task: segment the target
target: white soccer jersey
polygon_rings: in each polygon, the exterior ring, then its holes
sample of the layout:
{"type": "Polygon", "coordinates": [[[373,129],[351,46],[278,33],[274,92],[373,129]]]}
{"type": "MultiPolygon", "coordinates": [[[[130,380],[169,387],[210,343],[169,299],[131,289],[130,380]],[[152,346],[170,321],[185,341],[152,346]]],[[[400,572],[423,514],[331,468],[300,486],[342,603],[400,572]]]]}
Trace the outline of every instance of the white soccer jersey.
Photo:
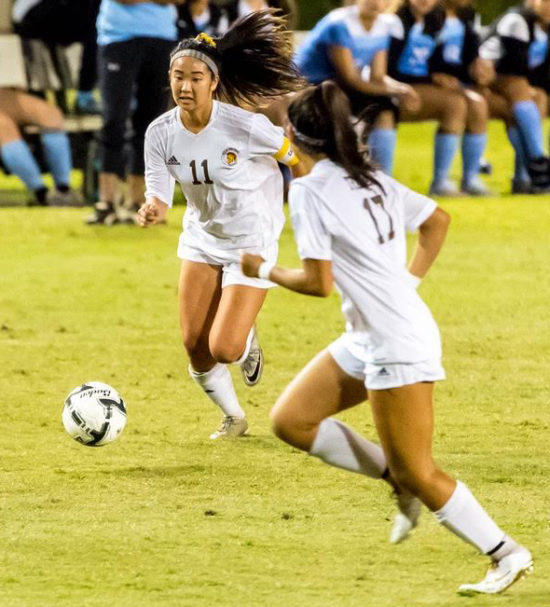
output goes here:
{"type": "Polygon", "coordinates": [[[334,281],[342,299],[342,310],[347,322],[346,329],[368,345],[372,363],[411,363],[441,357],[441,346],[438,328],[428,308],[416,292],[415,286],[406,266],[406,231],[415,231],[438,207],[434,201],[412,191],[381,172],[375,174],[384,191],[374,185],[368,189],[360,188],[341,167],[326,159],[317,163],[309,175],[293,181],[289,198],[291,217],[301,259],[331,260],[334,281]]]}
{"type": "Polygon", "coordinates": [[[184,217],[182,238],[186,245],[215,254],[239,249],[262,250],[277,240],[284,223],[283,204],[283,181],[276,160],[292,165],[296,159],[281,128],[275,126],[265,117],[228,104],[215,101],[208,125],[197,134],[188,131],[181,122],[179,108],[175,108],[156,119],[148,128],[145,139],[146,197],[156,197],[171,206],[175,181],[179,182],[187,200],[187,209],[184,217]]]}

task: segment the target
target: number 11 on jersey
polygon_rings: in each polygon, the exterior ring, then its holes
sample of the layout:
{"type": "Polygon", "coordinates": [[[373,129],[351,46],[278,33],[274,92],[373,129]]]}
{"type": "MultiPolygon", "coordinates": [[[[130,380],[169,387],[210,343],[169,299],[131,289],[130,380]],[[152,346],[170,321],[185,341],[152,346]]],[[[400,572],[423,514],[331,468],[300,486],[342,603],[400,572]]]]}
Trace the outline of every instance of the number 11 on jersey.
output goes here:
{"type": "Polygon", "coordinates": [[[204,177],[204,181],[201,182],[198,178],[197,173],[196,165],[196,161],[192,160],[189,164],[192,172],[193,182],[192,180],[193,185],[209,184],[207,185],[213,184],[213,182],[210,178],[208,170],[208,163],[207,159],[202,161],[201,166],[203,170],[204,177]]]}

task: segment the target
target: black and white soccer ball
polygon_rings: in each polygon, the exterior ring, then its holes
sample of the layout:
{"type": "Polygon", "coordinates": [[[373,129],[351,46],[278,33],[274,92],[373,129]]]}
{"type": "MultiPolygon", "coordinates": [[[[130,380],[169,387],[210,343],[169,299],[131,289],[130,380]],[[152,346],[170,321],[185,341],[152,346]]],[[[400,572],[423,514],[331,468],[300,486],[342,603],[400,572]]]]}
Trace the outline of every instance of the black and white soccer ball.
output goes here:
{"type": "Polygon", "coordinates": [[[105,445],[114,441],[121,433],[126,425],[127,415],[125,403],[116,390],[107,384],[100,382],[87,382],[72,390],[65,400],[62,415],[62,420],[64,428],[73,439],[84,445],[96,447],[105,445]]]}

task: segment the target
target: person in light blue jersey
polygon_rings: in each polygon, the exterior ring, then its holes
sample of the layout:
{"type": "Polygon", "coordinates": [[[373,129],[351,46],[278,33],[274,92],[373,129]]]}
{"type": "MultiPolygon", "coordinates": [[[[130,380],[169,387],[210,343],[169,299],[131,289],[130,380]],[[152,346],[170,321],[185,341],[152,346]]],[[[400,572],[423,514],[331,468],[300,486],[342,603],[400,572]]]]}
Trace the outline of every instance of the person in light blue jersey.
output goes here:
{"type": "Polygon", "coordinates": [[[394,81],[387,76],[387,52],[389,41],[389,29],[392,16],[382,12],[388,7],[388,0],[358,0],[351,5],[334,10],[322,19],[307,37],[296,55],[296,62],[302,73],[310,83],[317,84],[330,79],[336,81],[348,96],[353,114],[359,116],[367,108],[373,126],[368,134],[368,141],[374,161],[388,174],[392,174],[394,152],[396,141],[395,123],[400,105],[414,109],[418,104],[418,99],[413,89],[408,85],[394,81]]]}
{"type": "Polygon", "coordinates": [[[523,194],[550,190],[550,161],[546,155],[543,136],[542,119],[546,114],[547,95],[550,79],[550,59],[548,49],[548,30],[550,22],[550,0],[530,0],[524,4],[511,8],[494,22],[480,49],[480,57],[496,70],[497,76],[491,87],[489,101],[492,116],[505,120],[509,137],[516,154],[515,170],[512,182],[512,193],[523,194]]]}
{"type": "Polygon", "coordinates": [[[183,0],[102,0],[97,23],[99,54],[99,77],[103,108],[103,127],[100,134],[100,156],[99,193],[100,199],[87,223],[97,225],[110,225],[121,220],[133,222],[137,219],[136,213],[144,198],[144,136],[148,125],[167,108],[169,99],[166,87],[166,77],[169,67],[169,55],[177,41],[177,12],[175,4],[181,4],[183,0]],[[127,199],[124,206],[119,206],[117,198],[120,180],[127,180],[127,199]]]}
{"type": "Polygon", "coordinates": [[[484,196],[491,193],[479,178],[480,164],[487,142],[488,104],[484,96],[476,89],[477,85],[488,85],[494,76],[493,70],[484,70],[479,58],[480,36],[476,30],[476,13],[471,7],[473,0],[443,0],[445,15],[443,26],[437,37],[435,50],[430,62],[430,71],[433,83],[442,88],[462,92],[467,104],[466,126],[462,142],[462,162],[463,170],[461,184],[461,191],[469,195],[484,196]]]}
{"type": "Polygon", "coordinates": [[[466,125],[467,105],[462,91],[439,87],[431,80],[430,63],[437,46],[437,40],[445,22],[445,15],[437,0],[406,0],[398,11],[391,33],[389,53],[389,73],[393,78],[411,84],[421,99],[421,106],[419,111],[412,112],[405,109],[401,113],[401,118],[408,121],[427,120],[437,120],[438,128],[435,138],[434,159],[434,170],[430,190],[431,195],[444,196],[462,196],[461,192],[449,178],[450,168],[466,125]]]}

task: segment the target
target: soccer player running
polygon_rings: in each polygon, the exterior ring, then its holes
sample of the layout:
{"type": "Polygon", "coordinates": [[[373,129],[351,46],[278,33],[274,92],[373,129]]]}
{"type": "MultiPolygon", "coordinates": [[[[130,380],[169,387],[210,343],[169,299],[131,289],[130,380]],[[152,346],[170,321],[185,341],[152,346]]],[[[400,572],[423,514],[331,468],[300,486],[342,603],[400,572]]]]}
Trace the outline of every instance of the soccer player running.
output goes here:
{"type": "Polygon", "coordinates": [[[417,293],[417,285],[433,263],[445,239],[449,218],[432,200],[413,192],[381,172],[375,172],[360,148],[349,120],[349,105],[342,91],[330,81],[299,94],[289,106],[289,124],[287,133],[309,175],[293,181],[290,194],[290,210],[302,264],[301,270],[279,267],[257,255],[243,254],[241,264],[246,276],[260,277],[305,295],[328,296],[334,282],[342,297],[342,309],[347,321],[347,331],[312,360],[287,387],[271,412],[274,431],[281,439],[337,467],[389,482],[396,490],[399,510],[390,538],[393,543],[403,540],[418,521],[420,502],[424,503],[444,526],[491,558],[493,566],[482,583],[461,585],[461,593],[497,593],[505,589],[532,567],[532,555],[499,528],[464,484],[441,471],[432,460],[433,406],[433,382],[444,379],[439,331],[431,313],[417,293]],[[372,443],[332,416],[369,398],[381,446],[372,443]],[[407,270],[405,231],[419,229],[418,245],[407,270]]]}
{"type": "Polygon", "coordinates": [[[240,364],[245,384],[254,386],[262,374],[263,359],[254,324],[272,282],[242,275],[239,263],[239,250],[258,253],[274,263],[278,252],[278,238],[284,223],[283,204],[283,182],[277,161],[293,167],[298,161],[281,127],[275,127],[265,116],[236,107],[241,103],[251,106],[296,90],[303,83],[291,60],[291,42],[283,20],[269,9],[250,14],[238,21],[218,40],[204,34],[182,41],[172,53],[169,74],[171,91],[177,107],[161,116],[150,125],[145,138],[146,200],[137,214],[143,227],[160,222],[171,205],[175,181],[179,182],[188,201],[177,255],[182,259],[179,287],[180,320],[183,342],[190,360],[189,374],[212,401],[221,408],[224,416],[221,426],[210,438],[241,436],[246,432],[248,424],[237,398],[227,363],[240,364]]]}

